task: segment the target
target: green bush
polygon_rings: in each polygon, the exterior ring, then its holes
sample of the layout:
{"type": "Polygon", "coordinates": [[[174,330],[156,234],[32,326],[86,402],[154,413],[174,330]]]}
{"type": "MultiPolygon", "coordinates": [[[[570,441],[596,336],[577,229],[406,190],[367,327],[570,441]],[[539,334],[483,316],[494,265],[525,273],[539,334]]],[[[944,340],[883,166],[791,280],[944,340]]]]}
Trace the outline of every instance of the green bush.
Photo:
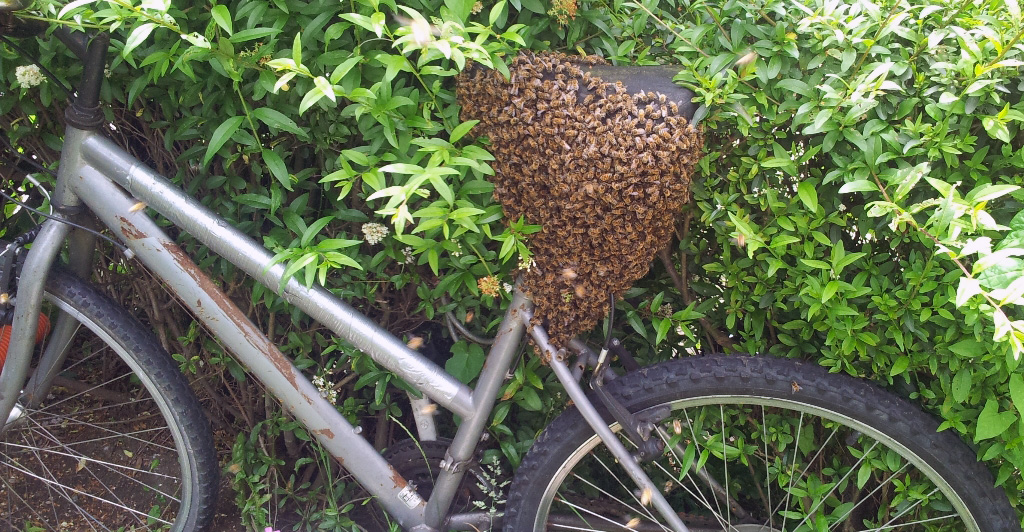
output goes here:
{"type": "MultiPolygon", "coordinates": [[[[682,211],[676,239],[647,278],[626,295],[617,327],[643,360],[718,350],[769,353],[815,360],[831,369],[875,380],[921,403],[975,446],[1019,508],[1024,462],[1024,379],[1021,375],[1024,249],[1022,91],[1019,81],[1024,23],[1016,0],[976,3],[838,2],[614,2],[565,0],[409,1],[236,0],[214,4],[110,0],[94,3],[36,4],[37,14],[113,27],[116,56],[103,92],[115,137],[158,170],[172,177],[235,225],[259,239],[304,282],[324,284],[399,335],[420,336],[446,310],[482,329],[493,325],[516,266],[528,257],[530,226],[521,220],[504,222],[490,192],[487,145],[459,120],[452,79],[470,59],[500,69],[517,47],[597,53],[619,64],[679,64],[678,81],[696,91],[708,140],[691,203],[682,211]]],[[[220,376],[203,390],[236,398],[235,412],[221,411],[226,423],[245,427],[234,451],[242,503],[251,526],[269,525],[266,508],[290,500],[315,507],[319,496],[300,494],[317,462],[315,449],[279,410],[243,393],[245,376],[214,347],[183,342],[212,362],[199,370],[220,376]]],[[[403,409],[386,372],[332,339],[266,289],[255,287],[249,311],[312,375],[339,382],[337,403],[347,416],[373,420],[378,444],[388,445],[403,409]]],[[[8,138],[50,165],[60,138],[59,90],[48,81],[35,88],[18,84],[15,69],[27,62],[7,46],[0,46],[0,115],[8,138]]],[[[527,356],[507,385],[490,430],[503,456],[514,464],[561,403],[547,368],[527,356]]],[[[79,66],[50,39],[22,44],[64,79],[75,79],[79,66]]],[[[236,271],[181,234],[198,261],[242,295],[247,284],[236,271]]],[[[471,379],[484,351],[459,343],[450,366],[460,378],[471,379]]],[[[11,212],[4,228],[25,224],[24,214],[11,212]]]]}

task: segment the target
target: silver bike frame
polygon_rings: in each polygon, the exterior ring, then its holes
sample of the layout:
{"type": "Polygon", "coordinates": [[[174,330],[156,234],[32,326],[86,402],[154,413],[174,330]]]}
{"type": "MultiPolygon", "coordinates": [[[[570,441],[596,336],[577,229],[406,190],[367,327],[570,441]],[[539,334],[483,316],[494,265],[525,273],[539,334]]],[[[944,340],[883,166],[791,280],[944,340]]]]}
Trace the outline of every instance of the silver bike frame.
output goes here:
{"type": "MultiPolygon", "coordinates": [[[[405,530],[436,531],[443,526],[464,530],[490,529],[491,515],[481,512],[447,516],[459,483],[480,439],[503,382],[517,352],[532,313],[532,304],[517,288],[474,390],[468,387],[322,287],[308,288],[294,278],[281,285],[285,264],[272,265],[271,253],[96,131],[67,128],[53,203],[58,212],[74,214],[85,207],[113,231],[137,256],[310,432],[330,455],[339,461],[405,530]],[[353,345],[437,403],[462,419],[428,501],[417,492],[336,409],[198,266],[136,205],[141,201],[353,345]]],[[[49,386],[48,379],[63,362],[62,354],[45,356],[28,384],[32,344],[46,276],[67,240],[71,270],[86,277],[92,267],[92,237],[61,222],[48,220],[32,245],[21,274],[7,360],[0,375],[0,419],[6,419],[23,391],[30,395],[49,386]]],[[[561,361],[540,325],[528,329],[540,348],[551,357],[554,371],[576,405],[636,483],[654,494],[653,504],[678,532],[688,531],[583,393],[573,372],[561,361]]]]}

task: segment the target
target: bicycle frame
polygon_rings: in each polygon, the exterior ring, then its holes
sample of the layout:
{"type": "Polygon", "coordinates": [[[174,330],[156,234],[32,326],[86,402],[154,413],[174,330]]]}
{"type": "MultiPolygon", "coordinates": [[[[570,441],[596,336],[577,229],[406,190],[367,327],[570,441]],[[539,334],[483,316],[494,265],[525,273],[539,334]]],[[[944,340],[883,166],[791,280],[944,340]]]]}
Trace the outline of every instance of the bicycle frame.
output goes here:
{"type": "MultiPolygon", "coordinates": [[[[468,387],[322,287],[308,288],[294,278],[282,283],[285,264],[273,264],[271,253],[96,131],[68,125],[52,202],[56,213],[71,218],[88,211],[109,227],[233,354],[358,481],[404,529],[418,531],[490,529],[492,515],[483,511],[447,516],[456,490],[481,438],[503,382],[527,330],[545,355],[571,399],[639,488],[653,494],[652,504],[677,531],[688,530],[583,392],[578,382],[582,367],[568,368],[563,351],[556,352],[542,326],[531,324],[532,304],[517,287],[474,389],[468,387]],[[428,501],[423,498],[336,409],[296,367],[138,205],[141,201],[258,281],[355,346],[428,397],[462,419],[428,501]]],[[[47,349],[28,383],[36,319],[41,308],[43,287],[51,267],[67,241],[70,270],[86,278],[91,271],[95,237],[57,220],[46,220],[33,243],[21,273],[7,360],[0,375],[0,419],[8,419],[19,398],[43,397],[63,362],[66,349],[47,349]]],[[[67,346],[74,331],[57,323],[54,334],[63,334],[50,345],[67,346]]],[[[102,72],[102,53],[90,50],[93,71],[102,72]]],[[[577,341],[573,348],[584,358],[597,358],[577,341]]]]}

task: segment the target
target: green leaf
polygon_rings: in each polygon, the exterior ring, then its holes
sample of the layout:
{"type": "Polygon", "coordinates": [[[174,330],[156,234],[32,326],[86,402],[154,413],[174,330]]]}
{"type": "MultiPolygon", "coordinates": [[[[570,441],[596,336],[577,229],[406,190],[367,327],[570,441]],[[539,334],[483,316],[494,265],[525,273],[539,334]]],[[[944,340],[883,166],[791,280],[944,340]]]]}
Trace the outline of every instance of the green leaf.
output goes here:
{"type": "Polygon", "coordinates": [[[363,56],[357,55],[346,60],[337,66],[330,76],[330,81],[333,85],[339,83],[350,70],[362,61],[363,56]]]}
{"type": "Polygon", "coordinates": [[[222,123],[217,127],[210,139],[205,156],[202,165],[206,166],[213,157],[220,149],[234,134],[244,120],[244,116],[233,116],[222,123]]]}
{"type": "Polygon", "coordinates": [[[978,277],[978,279],[982,286],[989,289],[999,289],[1006,288],[1024,272],[1024,259],[1015,258],[1003,258],[996,264],[986,268],[978,277]]]}
{"type": "Polygon", "coordinates": [[[262,155],[263,159],[273,175],[284,188],[290,191],[293,190],[290,176],[286,166],[280,155],[269,149],[262,149],[262,155]]]}
{"type": "Polygon", "coordinates": [[[300,115],[326,95],[319,86],[314,86],[304,97],[300,103],[299,110],[300,115]]]}
{"type": "Polygon", "coordinates": [[[1024,303],[1021,296],[1024,296],[1024,271],[1018,272],[1019,277],[1014,280],[1005,288],[998,289],[991,292],[992,297],[996,298],[999,305],[1003,305],[1012,304],[1016,305],[1024,303]]]}
{"type": "Polygon", "coordinates": [[[303,137],[307,137],[306,133],[298,126],[296,122],[282,113],[274,109],[267,107],[260,107],[252,111],[252,116],[261,122],[272,128],[289,132],[303,137]]]}
{"type": "Polygon", "coordinates": [[[982,118],[982,124],[987,133],[993,138],[1000,140],[1006,143],[1010,143],[1010,136],[1009,131],[1005,123],[995,117],[988,116],[982,118]]]}
{"type": "Polygon", "coordinates": [[[910,358],[907,356],[899,356],[890,368],[889,375],[894,376],[901,374],[905,372],[909,366],[910,362],[910,358]]]}
{"type": "Polygon", "coordinates": [[[999,411],[998,401],[994,399],[989,399],[978,418],[978,423],[974,441],[976,442],[995,437],[1000,435],[1010,427],[1018,417],[1012,412],[1004,411],[1003,413],[999,411]]]}
{"type": "Polygon", "coordinates": [[[276,35],[282,31],[279,29],[275,28],[257,27],[259,28],[250,28],[239,31],[230,37],[230,41],[233,43],[240,43],[275,35],[276,35]]]}
{"type": "Polygon", "coordinates": [[[321,218],[309,225],[302,235],[300,241],[300,246],[305,247],[309,245],[314,237],[329,223],[335,218],[332,216],[326,216],[321,218]]]}
{"type": "Polygon", "coordinates": [[[839,189],[839,193],[842,194],[854,192],[873,192],[878,191],[878,187],[874,181],[862,179],[846,183],[839,189]]]}
{"type": "Polygon", "coordinates": [[[215,22],[230,35],[233,35],[233,28],[232,19],[228,7],[224,5],[217,5],[211,8],[211,15],[215,22]]]}
{"type": "Polygon", "coordinates": [[[665,318],[654,318],[653,322],[656,322],[657,332],[656,340],[655,341],[655,345],[659,345],[667,336],[667,334],[671,331],[672,325],[672,320],[665,318]]]}
{"type": "Polygon", "coordinates": [[[292,59],[297,66],[302,64],[302,51],[301,32],[297,32],[293,40],[292,49],[292,59]]]}
{"type": "Polygon", "coordinates": [[[444,0],[444,4],[450,10],[456,21],[461,22],[465,22],[470,15],[473,8],[474,0],[444,0]]]}
{"type": "Polygon", "coordinates": [[[423,167],[417,165],[405,163],[393,163],[380,168],[381,171],[384,172],[415,175],[423,173],[424,171],[423,167]]]}
{"type": "Polygon", "coordinates": [[[806,259],[800,258],[800,262],[810,267],[815,268],[826,270],[831,270],[832,266],[824,261],[813,259],[806,259]]]}
{"type": "Polygon", "coordinates": [[[1010,375],[1009,388],[1011,398],[1018,413],[1019,417],[1024,418],[1024,378],[1019,374],[1015,373],[1010,375]]]}
{"type": "Polygon", "coordinates": [[[376,33],[374,25],[370,18],[364,15],[356,13],[344,13],[339,16],[369,31],[376,33]]]}
{"type": "Polygon", "coordinates": [[[912,167],[904,168],[897,171],[895,175],[895,181],[898,185],[893,196],[893,201],[899,201],[917,184],[919,180],[927,174],[930,169],[930,163],[924,162],[912,167]]]}
{"type": "Polygon", "coordinates": [[[489,25],[493,26],[501,16],[506,11],[507,7],[507,0],[500,0],[492,6],[489,13],[488,22],[489,25]]]}
{"type": "Polygon", "coordinates": [[[954,401],[962,404],[967,398],[971,389],[972,381],[972,371],[968,368],[962,368],[955,375],[952,382],[952,396],[954,401]]]}
{"type": "Polygon", "coordinates": [[[979,259],[973,266],[972,275],[977,275],[991,268],[1001,271],[1008,269],[1018,272],[1022,271],[1018,266],[1019,259],[1013,258],[1024,254],[1024,249],[1020,248],[1003,248],[979,259]]]}
{"type": "Polygon", "coordinates": [[[971,358],[984,354],[987,346],[973,339],[966,339],[949,346],[950,350],[961,357],[966,358],[971,358]]]}
{"type": "Polygon", "coordinates": [[[982,289],[979,280],[972,278],[962,277],[959,283],[955,300],[955,305],[959,307],[963,306],[971,297],[982,292],[982,289]]]}
{"type": "Polygon", "coordinates": [[[157,25],[154,23],[145,23],[135,28],[126,40],[122,52],[122,56],[127,57],[130,55],[131,51],[143,43],[157,25]]]}
{"type": "Polygon", "coordinates": [[[540,398],[535,389],[528,387],[524,387],[516,394],[516,398],[519,402],[526,410],[535,411],[540,411],[543,407],[543,403],[540,398]]]}
{"type": "Polygon", "coordinates": [[[815,212],[817,210],[818,202],[816,187],[816,183],[812,181],[802,181],[798,187],[798,196],[803,203],[811,212],[815,212]]]}
{"type": "Polygon", "coordinates": [[[856,252],[854,253],[849,253],[835,261],[832,265],[832,269],[837,276],[843,271],[845,267],[855,262],[865,256],[867,254],[863,252],[856,252]]]}
{"type": "Polygon", "coordinates": [[[306,265],[311,263],[316,260],[318,255],[315,253],[309,253],[290,263],[283,274],[282,279],[282,287],[290,279],[300,270],[306,267],[306,265]]]}
{"type": "Polygon", "coordinates": [[[1014,185],[998,185],[986,184],[977,187],[966,195],[964,199],[969,203],[973,204],[991,200],[1020,189],[1021,187],[1014,185]]]}
{"type": "Polygon", "coordinates": [[[452,132],[450,137],[450,141],[453,145],[455,143],[468,133],[480,120],[469,120],[471,121],[464,122],[455,127],[452,132]]]}
{"type": "Polygon", "coordinates": [[[823,290],[821,299],[822,303],[827,303],[836,293],[839,287],[839,282],[834,280],[828,283],[823,290]]]}

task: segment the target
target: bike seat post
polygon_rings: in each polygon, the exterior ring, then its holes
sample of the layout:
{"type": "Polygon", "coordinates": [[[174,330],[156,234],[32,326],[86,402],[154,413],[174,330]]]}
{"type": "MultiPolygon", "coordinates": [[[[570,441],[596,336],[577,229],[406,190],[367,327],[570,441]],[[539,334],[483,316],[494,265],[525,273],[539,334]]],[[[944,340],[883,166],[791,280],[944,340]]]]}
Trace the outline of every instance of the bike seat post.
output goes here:
{"type": "Polygon", "coordinates": [[[76,95],[65,113],[68,125],[80,129],[90,130],[98,128],[105,120],[99,105],[99,95],[103,80],[110,35],[105,33],[91,34],[73,31],[62,27],[55,30],[55,35],[84,62],[83,75],[75,91],[76,95]]]}

